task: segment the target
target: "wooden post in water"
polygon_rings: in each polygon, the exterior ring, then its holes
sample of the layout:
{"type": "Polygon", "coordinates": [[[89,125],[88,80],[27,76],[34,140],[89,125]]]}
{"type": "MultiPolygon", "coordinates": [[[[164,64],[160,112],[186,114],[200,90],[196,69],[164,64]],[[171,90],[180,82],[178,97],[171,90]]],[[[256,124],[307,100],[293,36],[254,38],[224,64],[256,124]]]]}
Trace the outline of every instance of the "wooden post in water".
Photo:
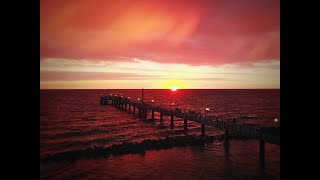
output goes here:
{"type": "Polygon", "coordinates": [[[147,109],[144,109],[144,118],[147,118],[147,109]]]}
{"type": "Polygon", "coordinates": [[[173,129],[174,125],[174,115],[172,114],[174,114],[172,109],[171,112],[171,129],[173,129]]]}
{"type": "Polygon", "coordinates": [[[184,118],[184,131],[187,132],[187,113],[184,118]]]}
{"type": "Polygon", "coordinates": [[[135,104],[133,107],[133,114],[135,114],[136,108],[135,104]]]}
{"type": "Polygon", "coordinates": [[[204,138],[205,134],[205,124],[201,123],[201,132],[202,132],[201,134],[204,138]]]}
{"type": "Polygon", "coordinates": [[[151,100],[152,104],[151,110],[152,112],[151,113],[152,115],[151,120],[154,120],[154,100],[151,100]]]}
{"type": "Polygon", "coordinates": [[[131,112],[131,104],[129,102],[129,110],[128,108],[130,114],[131,112]]]}
{"type": "Polygon", "coordinates": [[[161,108],[160,117],[160,122],[162,126],[163,123],[163,112],[161,108]]]}
{"type": "Polygon", "coordinates": [[[152,108],[152,118],[150,119],[154,120],[154,108],[152,108]]]}
{"type": "Polygon", "coordinates": [[[260,128],[259,143],[259,157],[261,158],[258,158],[262,161],[266,160],[265,159],[265,144],[264,140],[262,136],[262,132],[260,128]]]}
{"type": "Polygon", "coordinates": [[[229,130],[225,130],[225,136],[224,143],[225,145],[229,145],[229,130]]]}

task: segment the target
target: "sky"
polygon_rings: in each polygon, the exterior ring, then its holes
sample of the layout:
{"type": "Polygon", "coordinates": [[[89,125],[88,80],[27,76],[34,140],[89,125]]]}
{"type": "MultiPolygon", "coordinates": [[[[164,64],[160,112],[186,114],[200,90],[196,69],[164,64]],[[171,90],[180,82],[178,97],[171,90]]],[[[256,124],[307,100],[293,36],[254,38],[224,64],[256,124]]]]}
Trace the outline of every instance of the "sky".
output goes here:
{"type": "Polygon", "coordinates": [[[164,89],[176,86],[181,89],[280,89],[280,0],[274,0],[177,0],[52,0],[40,0],[40,89],[138,89],[142,88],[159,89],[164,89]]]}

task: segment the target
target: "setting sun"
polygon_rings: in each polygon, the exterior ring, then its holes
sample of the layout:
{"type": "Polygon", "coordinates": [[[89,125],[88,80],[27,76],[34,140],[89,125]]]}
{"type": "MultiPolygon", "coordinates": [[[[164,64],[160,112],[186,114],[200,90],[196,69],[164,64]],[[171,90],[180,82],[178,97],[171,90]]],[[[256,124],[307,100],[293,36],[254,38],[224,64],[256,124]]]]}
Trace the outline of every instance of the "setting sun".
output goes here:
{"type": "Polygon", "coordinates": [[[175,86],[172,86],[170,87],[171,91],[175,91],[179,88],[178,87],[174,85],[175,86]]]}

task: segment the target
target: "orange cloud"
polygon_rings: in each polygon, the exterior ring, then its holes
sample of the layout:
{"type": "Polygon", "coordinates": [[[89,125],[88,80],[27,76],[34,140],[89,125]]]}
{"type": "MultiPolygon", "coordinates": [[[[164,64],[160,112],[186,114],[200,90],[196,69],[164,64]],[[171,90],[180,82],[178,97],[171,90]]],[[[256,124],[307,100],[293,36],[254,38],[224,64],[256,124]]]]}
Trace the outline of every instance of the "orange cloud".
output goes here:
{"type": "Polygon", "coordinates": [[[112,57],[120,56],[132,58],[148,59],[152,61],[197,64],[209,64],[218,65],[226,63],[251,62],[272,59],[279,59],[280,45],[280,18],[279,1],[273,0],[252,1],[248,0],[239,1],[231,0],[227,2],[216,0],[209,1],[185,0],[110,0],[106,1],[60,0],[42,0],[40,12],[40,30],[41,58],[93,59],[102,59],[106,60],[112,57]]]}

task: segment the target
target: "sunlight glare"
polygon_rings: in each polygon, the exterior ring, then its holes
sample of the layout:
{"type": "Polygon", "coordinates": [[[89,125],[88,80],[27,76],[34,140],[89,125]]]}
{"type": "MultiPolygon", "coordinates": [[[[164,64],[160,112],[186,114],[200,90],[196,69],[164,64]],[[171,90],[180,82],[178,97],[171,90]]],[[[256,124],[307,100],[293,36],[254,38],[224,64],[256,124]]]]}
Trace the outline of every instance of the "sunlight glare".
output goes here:
{"type": "Polygon", "coordinates": [[[175,85],[174,85],[170,87],[171,91],[175,91],[179,88],[175,85]]]}

